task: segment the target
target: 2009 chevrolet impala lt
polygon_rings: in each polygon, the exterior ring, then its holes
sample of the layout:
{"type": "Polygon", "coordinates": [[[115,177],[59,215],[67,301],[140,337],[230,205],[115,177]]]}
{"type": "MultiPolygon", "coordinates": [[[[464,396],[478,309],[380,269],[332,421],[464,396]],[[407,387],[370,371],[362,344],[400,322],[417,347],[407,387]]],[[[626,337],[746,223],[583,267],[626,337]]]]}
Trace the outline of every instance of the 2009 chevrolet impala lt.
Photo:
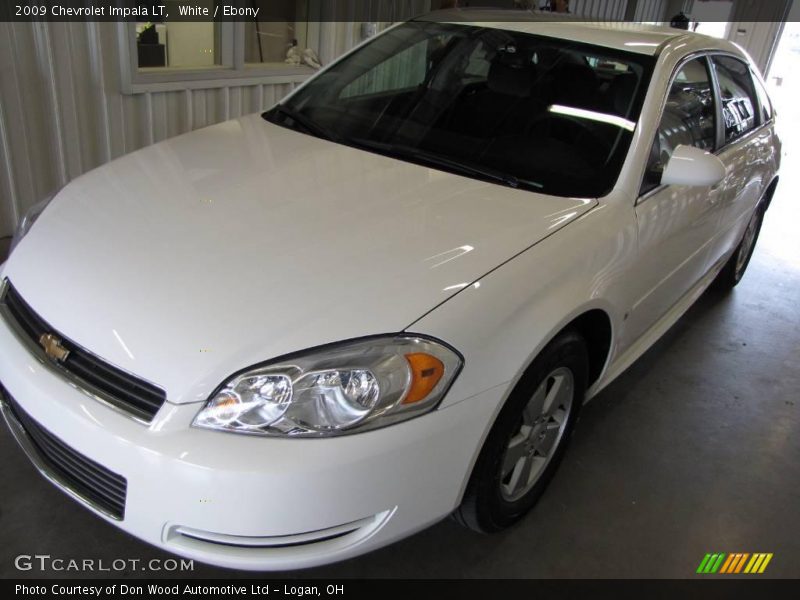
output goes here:
{"type": "Polygon", "coordinates": [[[178,555],[247,570],[306,567],[357,555],[411,534],[450,514],[473,529],[491,533],[524,517],[554,474],[581,406],[614,379],[662,335],[710,284],[732,288],[744,274],[777,181],[780,146],[763,80],[745,53],[732,43],[670,28],[519,19],[480,11],[448,11],[393,27],[332,64],[270,110],[182,135],[122,157],[76,179],[24,217],[1,276],[0,367],[6,422],[32,461],[56,485],[129,533],[178,555]]]}

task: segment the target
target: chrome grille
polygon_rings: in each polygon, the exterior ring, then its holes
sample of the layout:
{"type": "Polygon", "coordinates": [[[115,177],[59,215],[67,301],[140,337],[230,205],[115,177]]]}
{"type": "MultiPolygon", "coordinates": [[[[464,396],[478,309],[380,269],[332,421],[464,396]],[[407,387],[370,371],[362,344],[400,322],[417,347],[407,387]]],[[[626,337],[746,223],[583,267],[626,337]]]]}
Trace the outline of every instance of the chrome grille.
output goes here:
{"type": "Polygon", "coordinates": [[[51,328],[25,301],[10,282],[6,280],[0,303],[4,317],[33,352],[47,364],[68,376],[79,387],[140,420],[149,423],[167,399],[165,391],[118,368],[89,352],[51,328]],[[56,335],[60,340],[60,346],[69,353],[63,361],[52,360],[45,353],[39,341],[46,334],[56,335]]]}

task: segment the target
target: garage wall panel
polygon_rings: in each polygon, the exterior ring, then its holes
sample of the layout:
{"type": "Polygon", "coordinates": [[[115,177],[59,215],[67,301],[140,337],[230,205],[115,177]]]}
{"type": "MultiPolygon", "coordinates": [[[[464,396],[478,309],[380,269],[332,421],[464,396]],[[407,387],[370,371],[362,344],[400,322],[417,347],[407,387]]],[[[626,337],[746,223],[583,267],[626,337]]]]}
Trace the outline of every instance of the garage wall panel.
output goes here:
{"type": "MultiPolygon", "coordinates": [[[[84,172],[122,155],[152,143],[227,119],[258,111],[272,105],[294,88],[294,84],[266,84],[238,87],[233,79],[229,87],[125,95],[121,93],[120,64],[116,24],[107,23],[4,23],[0,24],[0,237],[11,235],[21,215],[32,205],[84,172]]],[[[332,32],[335,52],[343,51],[353,44],[348,34],[332,32]]]]}
{"type": "Polygon", "coordinates": [[[792,0],[773,0],[766,2],[759,0],[738,0],[734,3],[731,18],[732,22],[728,31],[728,37],[746,49],[763,73],[767,72],[774,52],[783,30],[783,26],[792,6],[792,0]]]}
{"type": "Polygon", "coordinates": [[[3,94],[0,104],[0,128],[4,156],[3,164],[6,170],[4,187],[8,187],[8,199],[14,204],[3,208],[2,217],[19,218],[19,204],[22,199],[44,193],[55,183],[52,175],[44,181],[39,180],[29,166],[52,160],[50,144],[40,138],[49,130],[53,120],[51,105],[48,101],[49,84],[46,76],[32,80],[25,76],[29,71],[40,72],[43,62],[34,51],[37,47],[35,36],[31,30],[18,30],[6,23],[0,23],[0,88],[3,94]],[[19,116],[32,109],[41,117],[36,121],[24,120],[19,116]]]}
{"type": "MultiPolygon", "coordinates": [[[[9,129],[10,125],[8,121],[7,114],[14,108],[10,105],[17,100],[12,98],[10,96],[0,103],[0,200],[0,223],[16,221],[16,203],[19,191],[16,179],[17,174],[11,159],[11,141],[12,133],[9,129]]],[[[3,90],[15,82],[14,64],[12,56],[12,43],[5,30],[4,24],[0,23],[0,85],[3,90]]],[[[27,153],[25,147],[18,149],[24,158],[27,153]]]]}
{"type": "Polygon", "coordinates": [[[570,4],[570,9],[573,14],[583,17],[601,20],[619,20],[623,18],[629,0],[574,0],[570,4]]]}
{"type": "Polygon", "coordinates": [[[666,20],[667,0],[638,0],[636,5],[633,19],[636,21],[647,22],[662,22],[666,20]]]}

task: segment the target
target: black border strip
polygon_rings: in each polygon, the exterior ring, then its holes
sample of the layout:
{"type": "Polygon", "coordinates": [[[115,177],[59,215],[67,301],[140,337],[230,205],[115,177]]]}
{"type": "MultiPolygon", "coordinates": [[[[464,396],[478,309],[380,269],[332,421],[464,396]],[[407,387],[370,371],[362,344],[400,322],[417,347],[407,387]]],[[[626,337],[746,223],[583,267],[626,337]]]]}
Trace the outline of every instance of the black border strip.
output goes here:
{"type": "MultiPolygon", "coordinates": [[[[257,18],[259,22],[283,22],[285,17],[268,14],[270,0],[1,0],[0,5],[0,21],[21,22],[71,22],[94,21],[120,22],[149,21],[230,22],[253,21],[252,8],[260,8],[257,18]],[[177,15],[179,5],[193,8],[200,7],[207,10],[192,10],[191,14],[177,15]]],[[[441,20],[468,21],[475,20],[476,11],[483,22],[526,21],[536,18],[552,21],[578,21],[631,22],[624,15],[630,12],[616,0],[594,0],[591,4],[592,15],[558,13],[540,9],[549,6],[549,0],[432,0],[428,3],[403,0],[343,0],[335,3],[325,0],[308,0],[308,22],[390,22],[410,19],[418,16],[430,6],[431,10],[447,9],[432,18],[441,20]],[[534,10],[518,10],[518,6],[530,6],[534,10]]],[[[775,12],[774,7],[755,10],[748,18],[754,22],[774,22],[779,13],[785,20],[789,10],[775,12]]],[[[664,19],[670,19],[673,15],[665,15],[664,19]]]]}

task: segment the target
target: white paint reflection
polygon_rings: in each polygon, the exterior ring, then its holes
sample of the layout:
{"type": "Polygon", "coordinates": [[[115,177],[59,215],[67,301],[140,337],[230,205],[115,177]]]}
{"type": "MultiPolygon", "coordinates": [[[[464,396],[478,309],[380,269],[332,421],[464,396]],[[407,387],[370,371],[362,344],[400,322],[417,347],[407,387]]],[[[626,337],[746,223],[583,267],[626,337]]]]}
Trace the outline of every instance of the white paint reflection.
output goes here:
{"type": "Polygon", "coordinates": [[[124,350],[132,360],[135,360],[135,358],[116,330],[112,329],[112,331],[114,335],[124,350]]]}
{"type": "Polygon", "coordinates": [[[600,122],[612,125],[631,131],[635,130],[635,123],[620,116],[584,109],[568,106],[554,104],[550,106],[548,110],[553,113],[600,122]]]}
{"type": "Polygon", "coordinates": [[[81,405],[81,409],[84,413],[90,419],[96,424],[99,426],[102,426],[101,422],[83,405],[81,405]]]}
{"type": "Polygon", "coordinates": [[[457,284],[445,287],[442,291],[446,292],[449,291],[459,290],[469,286],[469,283],[460,283],[458,284],[457,284]]]}
{"type": "Polygon", "coordinates": [[[474,247],[469,245],[464,245],[432,256],[425,259],[425,262],[436,261],[430,268],[433,269],[461,257],[475,249],[474,247]]]}
{"type": "Polygon", "coordinates": [[[553,229],[558,227],[564,223],[567,222],[577,215],[577,211],[572,211],[570,212],[555,218],[551,224],[548,228],[553,229]]]}

